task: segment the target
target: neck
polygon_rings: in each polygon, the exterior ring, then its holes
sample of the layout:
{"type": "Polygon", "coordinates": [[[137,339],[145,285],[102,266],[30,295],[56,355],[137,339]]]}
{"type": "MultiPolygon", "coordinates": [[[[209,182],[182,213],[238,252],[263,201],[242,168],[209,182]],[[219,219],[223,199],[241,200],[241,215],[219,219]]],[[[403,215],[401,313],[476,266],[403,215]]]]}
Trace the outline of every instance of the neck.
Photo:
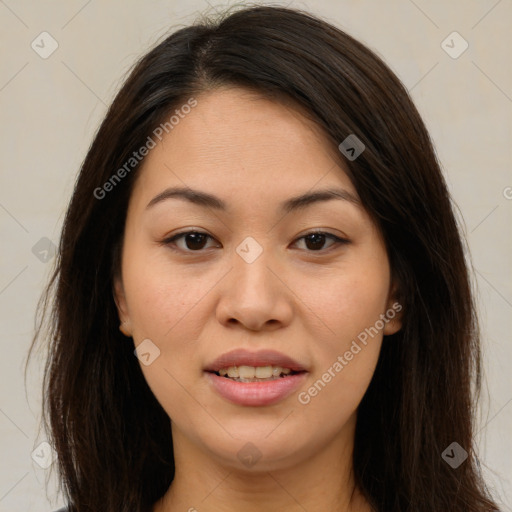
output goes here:
{"type": "Polygon", "coordinates": [[[162,499],[154,506],[154,512],[173,512],[178,511],[199,512],[232,512],[242,510],[246,512],[260,512],[264,510],[278,510],[285,512],[312,510],[334,510],[346,512],[371,512],[371,507],[355,486],[352,461],[355,419],[348,426],[344,433],[329,444],[316,451],[314,455],[291,465],[268,470],[256,471],[257,463],[251,470],[241,471],[220,461],[213,457],[208,457],[194,445],[180,432],[173,428],[173,436],[176,472],[175,477],[169,489],[162,499]]]}

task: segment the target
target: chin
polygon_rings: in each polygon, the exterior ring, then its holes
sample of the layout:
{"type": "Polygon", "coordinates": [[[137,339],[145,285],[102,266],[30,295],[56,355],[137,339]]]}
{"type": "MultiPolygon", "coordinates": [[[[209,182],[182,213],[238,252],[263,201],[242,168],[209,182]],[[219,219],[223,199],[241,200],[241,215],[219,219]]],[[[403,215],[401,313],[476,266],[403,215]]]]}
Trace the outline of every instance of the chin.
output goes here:
{"type": "Polygon", "coordinates": [[[320,440],[306,437],[303,427],[297,426],[296,430],[289,428],[279,432],[279,421],[258,421],[253,419],[252,422],[246,421],[242,422],[234,420],[223,425],[229,433],[223,430],[223,434],[212,437],[211,431],[207,437],[199,438],[206,450],[221,464],[233,470],[253,473],[273,471],[289,468],[299,463],[301,459],[306,459],[314,453],[320,440]]]}

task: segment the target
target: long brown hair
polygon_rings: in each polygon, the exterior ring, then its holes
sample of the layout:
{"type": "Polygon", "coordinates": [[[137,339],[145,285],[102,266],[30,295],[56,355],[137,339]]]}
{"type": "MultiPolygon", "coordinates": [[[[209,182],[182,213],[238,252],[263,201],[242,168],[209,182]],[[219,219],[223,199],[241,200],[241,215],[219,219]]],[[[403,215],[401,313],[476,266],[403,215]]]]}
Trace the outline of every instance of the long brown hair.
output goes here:
{"type": "Polygon", "coordinates": [[[359,407],[353,460],[356,482],[377,512],[478,512],[496,509],[477,468],[472,415],[480,387],[481,366],[478,328],[461,238],[446,185],[426,129],[404,86],[377,55],[341,30],[306,12],[279,7],[258,6],[234,10],[176,31],[144,56],[135,66],[107,112],[82,165],[64,222],[55,271],[43,298],[39,327],[30,352],[39,338],[49,340],[43,392],[43,422],[56,453],[61,486],[73,512],[147,511],[166,492],[175,474],[170,421],[146,383],[130,343],[122,336],[112,292],[113,276],[119,268],[119,254],[128,202],[139,164],[109,188],[108,194],[98,193],[171,112],[192,97],[224,85],[247,87],[277,101],[290,101],[309,114],[336,147],[352,133],[364,143],[365,151],[354,161],[338,152],[362,201],[386,240],[392,274],[399,284],[400,303],[404,306],[403,329],[384,340],[374,377],[359,407]],[[469,456],[455,469],[441,454],[455,441],[469,456]]]}

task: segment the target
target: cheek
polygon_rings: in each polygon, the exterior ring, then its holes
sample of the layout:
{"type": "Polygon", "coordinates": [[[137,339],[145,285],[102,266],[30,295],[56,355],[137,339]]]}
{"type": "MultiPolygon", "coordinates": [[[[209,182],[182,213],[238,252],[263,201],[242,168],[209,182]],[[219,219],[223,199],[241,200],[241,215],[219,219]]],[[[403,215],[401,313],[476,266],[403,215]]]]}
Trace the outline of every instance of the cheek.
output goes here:
{"type": "Polygon", "coordinates": [[[175,337],[186,323],[183,319],[187,320],[192,311],[194,311],[211,286],[210,282],[213,277],[206,275],[202,278],[171,266],[165,255],[154,258],[146,258],[134,256],[127,259],[124,269],[124,284],[130,314],[133,323],[135,339],[151,337],[162,341],[170,336],[175,337]]]}
{"type": "MultiPolygon", "coordinates": [[[[125,290],[133,326],[133,336],[136,345],[147,339],[156,345],[159,355],[147,366],[141,363],[141,369],[149,387],[170,418],[178,418],[186,424],[192,424],[202,412],[191,396],[196,394],[194,387],[200,374],[196,373],[196,368],[191,368],[191,362],[197,359],[198,343],[202,329],[207,321],[202,299],[211,287],[210,278],[198,279],[191,279],[186,272],[177,272],[175,267],[171,269],[165,259],[143,258],[129,257],[125,267],[125,290]]],[[[207,417],[200,419],[207,421],[207,417]]]]}
{"type": "Polygon", "coordinates": [[[338,350],[366,329],[374,326],[380,315],[386,311],[389,291],[389,272],[385,253],[383,259],[363,258],[350,262],[332,272],[319,281],[317,275],[303,289],[305,294],[304,303],[312,305],[311,310],[320,317],[328,328],[328,336],[335,340],[334,344],[338,350]]]}
{"type": "Polygon", "coordinates": [[[383,339],[381,330],[375,330],[375,325],[385,307],[385,295],[381,293],[371,294],[372,288],[365,287],[366,281],[348,279],[341,284],[348,284],[364,291],[356,291],[352,288],[331,290],[331,301],[325,301],[322,309],[326,323],[330,329],[315,345],[315,368],[306,385],[300,391],[298,402],[308,410],[304,412],[309,417],[326,419],[326,413],[329,418],[329,428],[333,434],[355,413],[372,379],[378,360],[383,339]]]}
{"type": "Polygon", "coordinates": [[[362,256],[347,263],[343,269],[338,269],[318,287],[318,279],[314,286],[309,286],[308,299],[314,306],[310,309],[319,316],[327,328],[321,330],[325,333],[320,342],[316,343],[315,356],[317,363],[314,374],[304,391],[308,396],[304,397],[305,402],[311,397],[310,408],[319,412],[332,409],[334,416],[346,418],[356,409],[372,378],[378,359],[382,342],[382,326],[381,315],[386,311],[389,289],[389,272],[385,253],[380,253],[378,258],[376,250],[375,257],[366,257],[362,256]]]}

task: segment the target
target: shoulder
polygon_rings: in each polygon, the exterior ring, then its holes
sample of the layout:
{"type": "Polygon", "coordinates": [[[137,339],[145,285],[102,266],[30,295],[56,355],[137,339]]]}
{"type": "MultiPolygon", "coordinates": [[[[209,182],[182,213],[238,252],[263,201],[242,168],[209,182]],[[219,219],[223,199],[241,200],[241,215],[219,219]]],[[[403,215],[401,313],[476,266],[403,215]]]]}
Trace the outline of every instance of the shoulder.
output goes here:
{"type": "Polygon", "coordinates": [[[62,507],[64,508],[61,508],[55,511],[56,512],[68,512],[68,508],[66,507],[62,507]]]}

